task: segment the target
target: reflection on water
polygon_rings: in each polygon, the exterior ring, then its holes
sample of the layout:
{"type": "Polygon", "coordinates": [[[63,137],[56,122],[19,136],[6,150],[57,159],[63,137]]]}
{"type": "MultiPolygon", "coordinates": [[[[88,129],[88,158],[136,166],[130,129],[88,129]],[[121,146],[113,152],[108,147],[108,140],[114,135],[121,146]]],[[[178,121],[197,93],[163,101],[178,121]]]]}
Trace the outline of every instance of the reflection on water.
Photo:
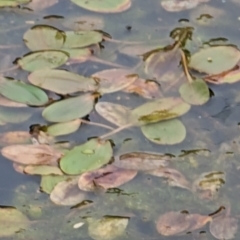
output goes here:
{"type": "Polygon", "coordinates": [[[184,0],[140,1],[118,0],[113,4],[76,0],[33,0],[30,4],[26,1],[12,1],[13,7],[1,8],[0,41],[0,143],[2,150],[0,162],[0,228],[6,230],[0,234],[0,239],[95,239],[99,240],[126,239],[239,239],[238,219],[240,215],[240,208],[238,203],[240,182],[239,171],[240,144],[239,133],[239,59],[239,15],[240,5],[237,0],[222,1],[212,0],[192,1],[184,0]]]}

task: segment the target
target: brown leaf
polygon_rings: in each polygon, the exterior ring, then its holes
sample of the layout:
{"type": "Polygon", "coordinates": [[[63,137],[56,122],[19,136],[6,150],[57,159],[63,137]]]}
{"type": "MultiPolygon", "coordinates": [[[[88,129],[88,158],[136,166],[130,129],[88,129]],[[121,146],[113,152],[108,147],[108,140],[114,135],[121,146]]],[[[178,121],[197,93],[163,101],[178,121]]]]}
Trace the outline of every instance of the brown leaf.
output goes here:
{"type": "Polygon", "coordinates": [[[210,231],[212,235],[216,238],[221,240],[224,239],[229,240],[227,239],[232,239],[234,238],[236,233],[237,233],[238,227],[238,220],[232,217],[224,216],[220,216],[218,217],[213,219],[211,223],[210,224],[210,231]]]}
{"type": "Polygon", "coordinates": [[[70,178],[66,180],[58,183],[54,188],[50,195],[50,199],[56,204],[59,205],[70,206],[78,204],[84,200],[85,200],[86,196],[86,194],[79,189],[77,184],[78,180],[77,178],[70,178]]]}
{"type": "Polygon", "coordinates": [[[188,229],[187,228],[187,232],[192,232],[201,228],[204,226],[209,222],[211,222],[212,218],[213,217],[207,216],[206,216],[198,214],[191,214],[188,216],[188,220],[190,223],[190,225],[188,229]]]}
{"type": "Polygon", "coordinates": [[[39,11],[50,7],[58,3],[58,0],[31,0],[31,2],[26,6],[35,11],[39,11]]]}
{"type": "Polygon", "coordinates": [[[136,79],[133,83],[124,89],[123,90],[124,92],[133,93],[137,94],[143,97],[148,99],[159,98],[162,96],[159,84],[152,80],[136,79]]]}
{"type": "Polygon", "coordinates": [[[80,176],[78,182],[78,186],[81,190],[88,191],[94,191],[96,186],[96,185],[106,190],[110,188],[115,188],[120,186],[126,183],[131,180],[137,175],[137,171],[131,170],[121,169],[111,165],[106,166],[106,167],[96,170],[84,173],[80,176]]]}
{"type": "Polygon", "coordinates": [[[26,144],[28,145],[15,145],[4,147],[1,151],[2,155],[8,159],[9,159],[15,162],[26,165],[32,164],[33,165],[56,165],[58,160],[59,159],[63,156],[62,152],[59,151],[50,146],[46,145],[32,145],[26,144]]]}
{"type": "Polygon", "coordinates": [[[3,146],[17,144],[27,144],[31,143],[31,138],[30,134],[26,131],[11,131],[9,132],[1,133],[0,136],[0,145],[3,146]]]}
{"type": "Polygon", "coordinates": [[[0,96],[0,104],[1,106],[10,107],[27,107],[27,105],[25,104],[16,102],[8,99],[2,96],[0,96]]]}
{"type": "Polygon", "coordinates": [[[169,185],[173,186],[187,189],[191,191],[191,185],[189,182],[182,173],[175,169],[171,168],[163,168],[165,167],[157,169],[148,171],[147,173],[152,175],[154,176],[161,177],[169,179],[168,180],[169,185]]]}
{"type": "Polygon", "coordinates": [[[120,168],[128,169],[133,170],[141,170],[145,171],[146,170],[150,170],[161,167],[164,167],[168,165],[171,158],[169,155],[147,152],[133,152],[129,153],[126,153],[119,156],[116,156],[114,161],[113,164],[114,165],[120,168]]]}

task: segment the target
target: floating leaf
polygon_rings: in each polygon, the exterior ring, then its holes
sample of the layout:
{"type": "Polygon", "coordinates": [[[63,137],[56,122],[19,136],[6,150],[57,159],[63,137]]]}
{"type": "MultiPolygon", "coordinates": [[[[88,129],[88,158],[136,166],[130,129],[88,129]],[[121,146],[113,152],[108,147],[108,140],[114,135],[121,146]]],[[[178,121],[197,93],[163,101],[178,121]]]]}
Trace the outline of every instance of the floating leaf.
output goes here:
{"type": "Polygon", "coordinates": [[[92,54],[91,50],[87,48],[83,48],[85,49],[63,49],[63,51],[67,52],[69,54],[69,58],[74,61],[75,59],[78,63],[83,62],[84,62],[88,60],[92,54]]]}
{"type": "Polygon", "coordinates": [[[0,105],[0,121],[2,124],[3,125],[6,123],[17,123],[24,122],[30,118],[32,114],[26,111],[23,111],[22,109],[10,107],[11,108],[5,107],[1,107],[0,105]]]}
{"type": "Polygon", "coordinates": [[[124,234],[129,221],[129,218],[125,217],[111,216],[106,216],[98,220],[92,219],[89,224],[88,231],[90,237],[96,240],[112,240],[124,234]]]}
{"type": "Polygon", "coordinates": [[[65,27],[75,31],[84,30],[102,30],[104,27],[104,23],[103,19],[98,16],[92,15],[83,15],[85,16],[75,17],[71,18],[71,17],[66,19],[63,23],[63,24],[65,27]]]}
{"type": "Polygon", "coordinates": [[[151,99],[156,98],[160,98],[161,96],[160,87],[159,89],[159,84],[154,81],[141,79],[137,78],[132,84],[127,87],[123,89],[124,92],[133,93],[137,94],[145,98],[151,99]]]}
{"type": "Polygon", "coordinates": [[[0,77],[0,94],[13,101],[35,106],[40,106],[46,104],[48,101],[48,97],[46,93],[40,89],[36,87],[17,80],[11,80],[4,78],[0,77]]]}
{"type": "Polygon", "coordinates": [[[198,214],[189,214],[189,213],[185,211],[179,212],[172,211],[164,214],[159,217],[157,221],[156,226],[157,230],[161,235],[168,236],[180,235],[185,233],[186,234],[195,230],[197,230],[201,228],[205,225],[212,220],[212,217],[198,214]]]}
{"type": "Polygon", "coordinates": [[[64,70],[50,69],[43,69],[45,70],[41,70],[35,71],[28,76],[28,80],[33,84],[42,88],[61,94],[69,94],[82,91],[85,92],[90,91],[94,91],[98,88],[96,81],[92,78],[86,77],[70,72],[64,70]]]}
{"type": "Polygon", "coordinates": [[[201,49],[197,52],[191,56],[191,61],[190,59],[189,67],[200,72],[201,72],[209,74],[219,74],[228,71],[232,69],[236,66],[240,59],[240,52],[237,48],[230,46],[215,46],[213,47],[212,47],[201,49]]]}
{"type": "Polygon", "coordinates": [[[136,123],[138,125],[142,125],[150,123],[152,123],[169,119],[175,118],[184,114],[189,111],[190,107],[190,105],[184,102],[182,99],[178,98],[164,98],[154,101],[148,102],[132,110],[132,121],[136,123]]]}
{"type": "Polygon", "coordinates": [[[8,132],[2,133],[0,135],[0,145],[2,146],[18,144],[30,144],[31,142],[31,135],[26,131],[12,131],[8,132]]]}
{"type": "Polygon", "coordinates": [[[28,228],[30,224],[30,222],[26,216],[15,208],[16,207],[0,207],[0,227],[1,225],[0,237],[10,237],[14,235],[15,237],[13,238],[17,238],[16,233],[20,231],[28,228]]]}
{"type": "Polygon", "coordinates": [[[180,94],[184,101],[185,101],[190,104],[197,105],[202,105],[206,103],[209,100],[210,96],[210,92],[208,87],[205,81],[201,79],[196,79],[198,80],[195,80],[191,83],[186,83],[182,84],[179,90],[180,94]]]}
{"type": "Polygon", "coordinates": [[[122,155],[114,157],[115,159],[113,163],[113,165],[118,167],[120,168],[134,170],[150,170],[155,169],[161,167],[167,167],[171,158],[169,155],[153,153],[149,152],[133,152],[131,153],[126,153],[122,155]]]}
{"type": "Polygon", "coordinates": [[[66,38],[66,36],[64,32],[58,29],[51,26],[45,25],[35,25],[24,34],[23,39],[28,48],[32,51],[44,50],[51,49],[58,49],[62,48],[66,38]]]}
{"type": "Polygon", "coordinates": [[[126,69],[108,69],[96,73],[92,75],[92,77],[97,78],[99,83],[99,87],[98,92],[101,94],[111,93],[114,92],[119,91],[127,87],[133,83],[138,77],[138,75],[137,74],[133,74],[130,70],[126,69]]]}
{"type": "Polygon", "coordinates": [[[2,155],[8,159],[9,159],[15,162],[27,165],[31,164],[34,165],[56,165],[57,161],[62,155],[63,154],[59,151],[50,146],[46,145],[29,145],[25,144],[27,145],[13,145],[4,147],[1,151],[2,155]]]}
{"type": "Polygon", "coordinates": [[[63,175],[62,171],[56,166],[44,165],[29,165],[24,168],[24,173],[31,175],[63,175]]]}
{"type": "Polygon", "coordinates": [[[32,72],[41,69],[49,69],[56,68],[64,64],[65,64],[69,57],[68,53],[58,50],[46,50],[44,51],[37,51],[29,53],[25,55],[21,58],[17,60],[17,64],[23,69],[32,72]]]}
{"type": "Polygon", "coordinates": [[[20,107],[18,108],[23,107],[27,107],[27,105],[22,103],[17,103],[19,102],[12,101],[2,96],[0,96],[0,106],[11,107],[20,107]]]}
{"type": "Polygon", "coordinates": [[[162,234],[160,235],[169,236],[178,235],[184,232],[186,232],[190,224],[188,220],[187,222],[187,218],[188,214],[184,212],[178,212],[172,211],[164,214],[159,217],[156,223],[156,226],[158,233],[162,234]]]}
{"type": "Polygon", "coordinates": [[[162,2],[161,0],[161,5],[166,11],[173,12],[177,12],[186,10],[191,9],[196,7],[202,2],[207,2],[210,0],[180,0],[182,1],[176,0],[163,0],[162,2]]]}
{"type": "Polygon", "coordinates": [[[179,49],[175,50],[163,51],[164,50],[154,52],[148,56],[145,62],[145,71],[150,77],[155,78],[159,82],[168,82],[169,85],[169,81],[178,79],[183,71],[181,67],[180,69],[181,54],[179,49]]]}
{"type": "Polygon", "coordinates": [[[42,116],[47,120],[51,122],[65,122],[80,118],[85,116],[91,112],[93,108],[94,104],[95,96],[91,94],[85,94],[83,95],[63,100],[60,101],[52,104],[43,110],[45,111],[42,112],[42,116]]]}
{"type": "Polygon", "coordinates": [[[81,190],[88,191],[94,191],[95,187],[98,186],[106,190],[110,188],[115,188],[120,186],[128,182],[134,178],[137,174],[137,171],[133,170],[131,170],[121,169],[111,165],[106,166],[106,167],[92,171],[84,173],[80,176],[78,181],[78,185],[81,190]]]}
{"type": "Polygon", "coordinates": [[[161,177],[169,179],[168,180],[169,185],[172,186],[183,188],[190,190],[191,190],[191,185],[190,183],[185,177],[182,173],[177,170],[172,168],[167,168],[164,167],[160,168],[148,171],[147,173],[154,176],[161,177]]]}
{"type": "Polygon", "coordinates": [[[74,132],[77,131],[81,124],[81,120],[79,119],[78,119],[71,121],[67,122],[59,123],[51,125],[47,127],[47,133],[52,136],[57,136],[66,135],[74,132]]]}
{"type": "Polygon", "coordinates": [[[100,2],[96,0],[91,1],[81,0],[70,0],[74,3],[81,7],[91,11],[98,12],[109,13],[122,12],[126,10],[131,7],[131,1],[129,0],[116,0],[113,2],[110,0],[104,0],[100,2]]]}
{"type": "Polygon", "coordinates": [[[50,197],[51,201],[58,205],[70,206],[78,204],[84,200],[85,200],[86,196],[86,194],[79,189],[77,184],[78,180],[77,178],[70,178],[66,180],[58,183],[54,188],[50,195],[50,197]]]}
{"type": "Polygon", "coordinates": [[[69,177],[69,176],[64,175],[62,176],[56,176],[58,175],[54,176],[50,175],[48,176],[42,176],[41,179],[40,187],[41,191],[46,193],[49,194],[51,193],[53,189],[58,183],[63,181],[70,178],[69,177]]]}
{"type": "Polygon", "coordinates": [[[220,240],[224,239],[228,240],[229,239],[234,239],[238,229],[238,220],[232,217],[224,216],[220,216],[215,218],[214,218],[210,224],[210,231],[212,235],[216,238],[220,240]]]}
{"type": "Polygon", "coordinates": [[[1,0],[0,3],[0,7],[16,7],[21,4],[25,4],[30,2],[30,0],[1,0]]]}
{"type": "Polygon", "coordinates": [[[65,32],[66,36],[66,40],[64,43],[63,48],[69,49],[68,48],[72,49],[73,48],[81,48],[86,47],[91,45],[96,44],[102,41],[102,33],[94,31],[67,31],[65,32]]]}
{"type": "Polygon", "coordinates": [[[58,0],[50,0],[46,1],[38,0],[30,0],[32,1],[28,4],[28,8],[29,8],[35,11],[39,11],[50,7],[58,3],[58,0]]]}
{"type": "Polygon", "coordinates": [[[175,144],[180,143],[185,139],[186,135],[186,129],[185,127],[180,120],[176,119],[171,119],[173,120],[169,120],[151,124],[145,125],[141,127],[142,132],[147,139],[155,143],[160,144],[172,145],[175,144]]]}
{"type": "Polygon", "coordinates": [[[115,104],[110,102],[98,102],[95,106],[95,108],[98,114],[100,115],[108,121],[118,126],[122,126],[126,125],[130,122],[129,118],[131,114],[131,110],[128,108],[124,106],[119,104],[115,104]]]}
{"type": "Polygon", "coordinates": [[[66,154],[65,155],[60,161],[60,167],[62,171],[68,174],[78,174],[97,169],[108,163],[112,156],[112,149],[111,145],[109,141],[101,141],[97,139],[91,139],[83,144],[75,147],[66,154]]]}

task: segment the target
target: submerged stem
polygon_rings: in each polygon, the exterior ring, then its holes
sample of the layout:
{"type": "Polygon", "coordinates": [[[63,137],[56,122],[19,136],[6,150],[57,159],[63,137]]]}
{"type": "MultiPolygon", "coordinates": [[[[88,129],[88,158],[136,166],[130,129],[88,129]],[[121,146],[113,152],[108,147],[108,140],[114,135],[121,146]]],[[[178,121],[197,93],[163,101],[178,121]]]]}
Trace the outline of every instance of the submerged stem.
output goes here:
{"type": "Polygon", "coordinates": [[[189,73],[187,65],[186,57],[183,51],[180,49],[180,53],[181,53],[182,60],[184,71],[188,80],[189,83],[192,83],[193,81],[193,80],[190,74],[189,73]]]}
{"type": "Polygon", "coordinates": [[[92,122],[85,120],[81,119],[81,122],[89,125],[100,126],[98,127],[106,128],[112,130],[114,130],[114,128],[106,125],[105,124],[95,123],[97,122],[92,122]]]}
{"type": "Polygon", "coordinates": [[[125,125],[115,129],[114,130],[107,133],[99,137],[100,139],[104,139],[110,137],[110,136],[115,134],[123,130],[133,126],[133,124],[131,123],[126,125],[125,125]]]}

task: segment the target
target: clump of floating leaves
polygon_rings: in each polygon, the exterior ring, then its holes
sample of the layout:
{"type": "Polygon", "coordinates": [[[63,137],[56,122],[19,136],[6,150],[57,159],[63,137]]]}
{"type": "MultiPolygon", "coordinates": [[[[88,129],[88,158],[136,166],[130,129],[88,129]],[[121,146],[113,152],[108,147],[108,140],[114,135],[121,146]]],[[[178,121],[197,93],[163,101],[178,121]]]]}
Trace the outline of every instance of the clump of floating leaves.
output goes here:
{"type": "MultiPolygon", "coordinates": [[[[207,207],[208,212],[190,211],[185,210],[189,202],[196,202],[200,205],[208,202],[220,204],[223,199],[228,202],[221,194],[228,178],[224,170],[229,166],[224,159],[224,168],[221,164],[223,154],[216,159],[211,159],[211,169],[205,166],[207,157],[212,152],[205,148],[213,144],[209,136],[200,133],[201,120],[211,118],[203,109],[212,104],[210,85],[233,84],[240,80],[240,52],[236,45],[230,44],[206,44],[192,45],[195,35],[194,28],[190,23],[181,25],[170,32],[170,40],[163,44],[157,42],[127,41],[114,39],[104,31],[107,24],[105,15],[113,16],[117,13],[127,14],[132,13],[134,3],[130,0],[69,0],[70,7],[88,14],[64,20],[60,17],[48,16],[23,32],[23,50],[14,62],[15,66],[1,70],[0,83],[0,124],[3,130],[0,135],[1,155],[13,163],[13,168],[21,174],[36,175],[41,178],[39,190],[49,198],[51,203],[73,211],[65,218],[68,220],[85,208],[94,208],[94,201],[98,202],[98,208],[119,200],[113,197],[106,203],[106,196],[117,194],[124,205],[124,211],[119,212],[111,205],[109,211],[92,216],[89,212],[81,216],[81,222],[75,222],[72,228],[77,229],[86,225],[88,234],[94,240],[111,240],[122,236],[126,237],[132,226],[131,217],[138,215],[150,222],[156,229],[157,236],[178,236],[191,233],[196,234],[208,226],[210,234],[218,239],[233,239],[238,229],[237,216],[230,216],[230,207],[211,214],[215,206],[207,207]],[[151,200],[162,195],[167,203],[166,186],[171,194],[175,188],[174,197],[181,203],[171,210],[172,200],[159,211],[143,201],[144,197],[151,200]],[[179,148],[203,141],[200,149],[185,151],[177,157],[179,148]],[[104,46],[114,45],[114,50],[109,53],[109,57],[104,57],[104,46]],[[142,184],[148,186],[145,194],[133,192],[142,184]],[[62,19],[58,24],[51,24],[46,20],[51,18],[62,19]],[[135,65],[131,66],[118,60],[123,56],[135,65]],[[149,211],[149,219],[140,213],[135,212],[139,210],[149,211]],[[27,122],[30,127],[29,131],[18,123],[27,122]],[[194,122],[193,129],[190,125],[192,118],[194,122]],[[183,166],[187,166],[189,176],[183,166]],[[157,196],[150,192],[156,190],[157,196]],[[10,131],[13,123],[15,129],[10,131]],[[121,196],[129,196],[127,200],[121,196]],[[173,149],[174,154],[168,153],[173,149]],[[186,203],[182,210],[182,203],[186,203]],[[202,162],[197,160],[201,157],[202,162]]],[[[17,233],[21,233],[38,223],[18,208],[0,205],[0,237],[10,237],[17,233]]],[[[37,0],[0,0],[0,8],[26,9],[39,12],[58,4],[58,0],[41,1],[37,0]]],[[[215,9],[204,4],[210,0],[163,0],[156,5],[164,11],[173,12],[185,11],[201,6],[211,12],[215,9]]],[[[126,30],[130,31],[132,26],[127,26],[126,30]]],[[[227,149],[226,153],[231,154],[231,150],[227,149]]],[[[218,15],[224,16],[221,11],[218,15]]]]}

